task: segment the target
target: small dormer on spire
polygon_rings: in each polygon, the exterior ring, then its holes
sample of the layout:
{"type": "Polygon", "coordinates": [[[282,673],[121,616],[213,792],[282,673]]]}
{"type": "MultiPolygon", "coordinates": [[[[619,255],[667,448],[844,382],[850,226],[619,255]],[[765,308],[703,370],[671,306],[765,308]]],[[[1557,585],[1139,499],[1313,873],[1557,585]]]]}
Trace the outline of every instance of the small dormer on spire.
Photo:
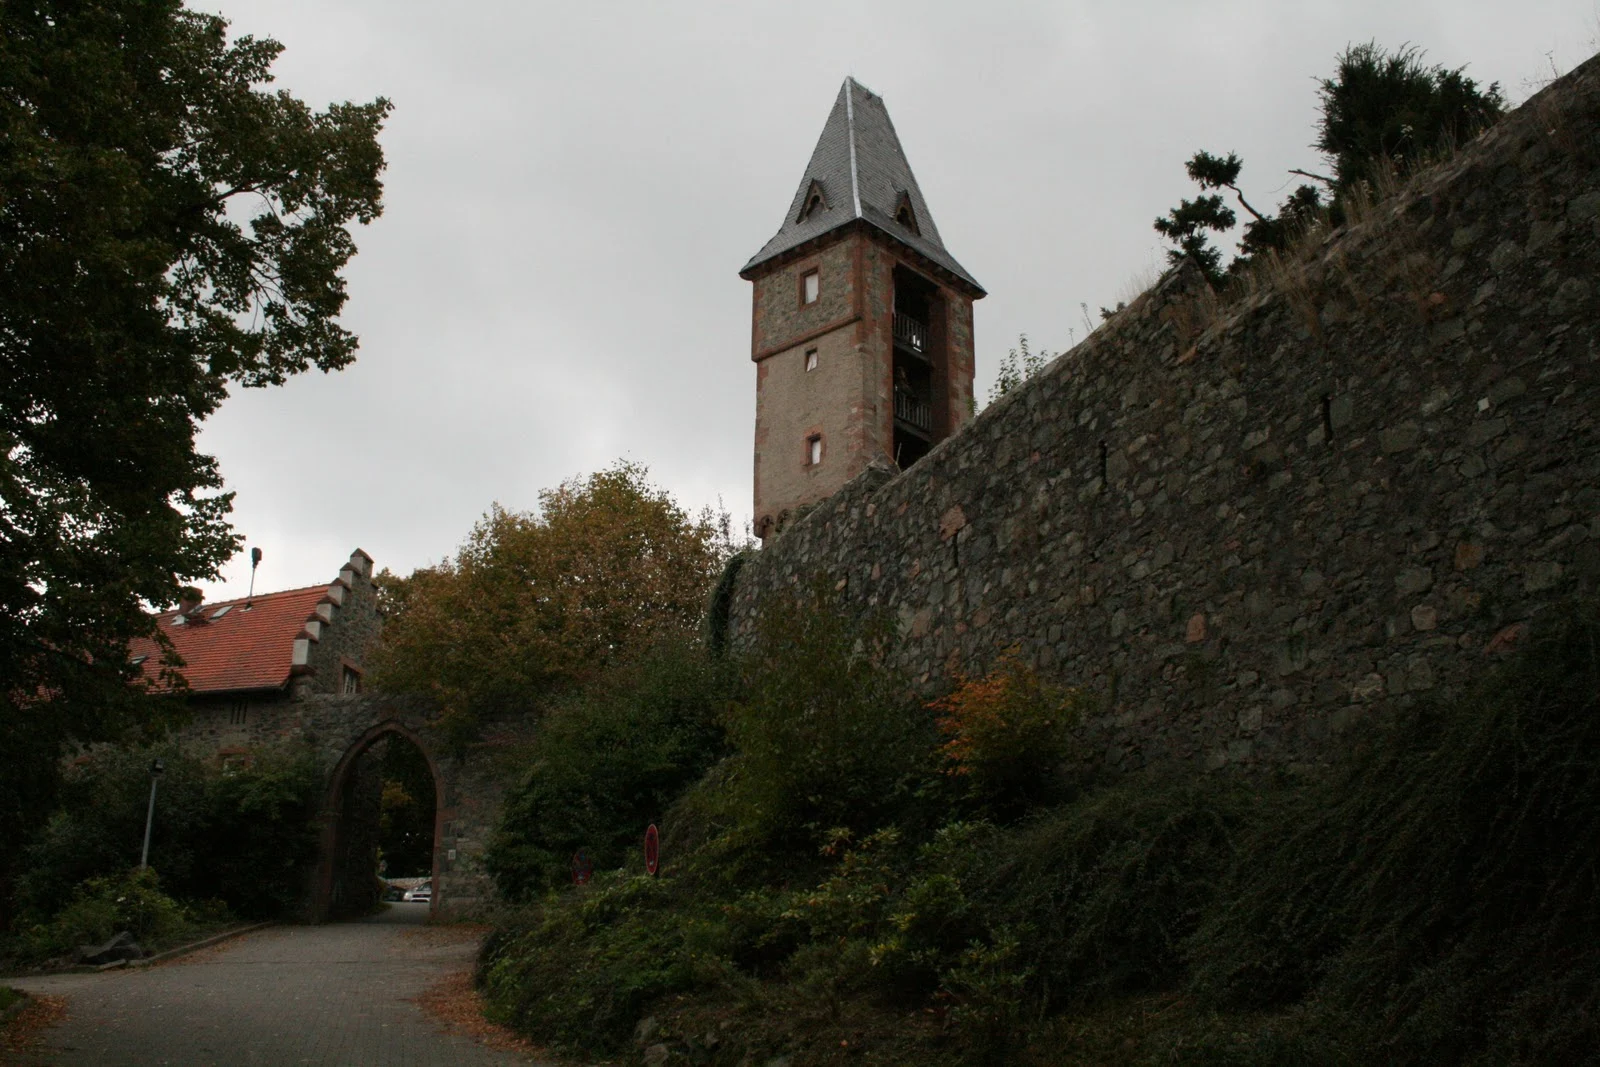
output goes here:
{"type": "Polygon", "coordinates": [[[912,202],[908,191],[902,190],[899,195],[894,214],[894,221],[915,235],[920,235],[914,206],[912,202]]]}
{"type": "Polygon", "coordinates": [[[824,212],[830,208],[824,185],[820,179],[812,179],[806,191],[799,216],[795,221],[802,224],[815,213],[824,212]]]}

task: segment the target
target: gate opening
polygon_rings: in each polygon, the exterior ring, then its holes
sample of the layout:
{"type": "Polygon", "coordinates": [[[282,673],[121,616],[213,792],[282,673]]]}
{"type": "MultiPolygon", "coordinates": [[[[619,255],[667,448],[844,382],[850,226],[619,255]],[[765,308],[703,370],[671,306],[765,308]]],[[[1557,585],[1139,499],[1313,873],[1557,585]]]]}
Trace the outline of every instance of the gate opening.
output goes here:
{"type": "Polygon", "coordinates": [[[394,899],[425,884],[429,913],[438,907],[441,894],[436,878],[436,849],[440,795],[439,779],[430,757],[398,723],[375,728],[349,749],[333,774],[325,810],[324,847],[318,882],[315,919],[326,920],[357,918],[380,911],[385,903],[410,910],[419,902],[394,899]]]}

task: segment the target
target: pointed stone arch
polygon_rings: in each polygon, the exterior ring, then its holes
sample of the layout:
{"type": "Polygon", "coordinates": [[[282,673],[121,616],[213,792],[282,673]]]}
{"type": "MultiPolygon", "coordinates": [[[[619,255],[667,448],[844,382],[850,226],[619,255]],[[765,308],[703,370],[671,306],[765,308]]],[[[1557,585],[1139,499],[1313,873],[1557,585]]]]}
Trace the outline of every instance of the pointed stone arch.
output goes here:
{"type": "Polygon", "coordinates": [[[321,841],[316,875],[313,887],[310,918],[315,922],[327,921],[335,912],[342,835],[346,832],[344,802],[352,771],[363,755],[379,742],[397,736],[414,745],[426,761],[433,781],[435,793],[431,873],[434,891],[430,904],[430,914],[438,914],[445,905],[446,888],[441,860],[446,826],[452,813],[447,807],[448,792],[441,764],[427,740],[395,717],[386,717],[367,729],[346,747],[329,776],[323,799],[321,815],[321,841]]]}

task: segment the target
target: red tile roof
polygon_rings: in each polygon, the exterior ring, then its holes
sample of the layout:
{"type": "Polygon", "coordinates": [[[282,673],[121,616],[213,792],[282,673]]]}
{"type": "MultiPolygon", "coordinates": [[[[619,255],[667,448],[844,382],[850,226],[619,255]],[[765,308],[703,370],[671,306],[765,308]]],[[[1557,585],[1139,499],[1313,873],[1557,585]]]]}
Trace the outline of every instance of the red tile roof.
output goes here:
{"type": "MultiPolygon", "coordinates": [[[[329,597],[329,584],[310,587],[260,595],[244,599],[202,605],[182,624],[173,624],[178,612],[163,612],[156,622],[185,662],[181,671],[194,694],[283,688],[293,672],[293,648],[319,603],[329,597]]],[[[147,656],[141,665],[147,677],[154,678],[159,668],[160,650],[154,640],[138,639],[129,646],[132,657],[147,656]]]]}

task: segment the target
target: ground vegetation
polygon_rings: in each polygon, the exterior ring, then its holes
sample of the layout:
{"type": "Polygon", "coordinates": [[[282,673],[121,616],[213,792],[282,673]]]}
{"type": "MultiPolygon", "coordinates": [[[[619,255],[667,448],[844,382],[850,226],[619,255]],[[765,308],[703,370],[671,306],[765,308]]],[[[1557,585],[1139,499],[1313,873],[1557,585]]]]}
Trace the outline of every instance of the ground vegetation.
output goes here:
{"type": "Polygon", "coordinates": [[[1080,700],[1002,656],[930,707],[905,698],[872,627],[845,628],[819,591],[764,619],[762,635],[698,701],[723,707],[724,753],[667,806],[662,876],[646,876],[637,847],[583,888],[507,882],[516,903],[484,948],[478,976],[493,1015],[535,1038],[586,1056],[732,1064],[788,1055],[792,1062],[1358,1064],[1595,1062],[1599,903],[1593,845],[1600,796],[1600,610],[1585,602],[1541,621],[1524,649],[1492,664],[1462,700],[1376,714],[1347,759],[1323,776],[1140,778],[1105,784],[1074,776],[1071,749],[1050,749],[1056,722],[1080,700]],[[1026,804],[996,804],[994,788],[1024,784],[1026,804]],[[971,788],[980,765],[998,773],[988,790],[971,788]]]}

